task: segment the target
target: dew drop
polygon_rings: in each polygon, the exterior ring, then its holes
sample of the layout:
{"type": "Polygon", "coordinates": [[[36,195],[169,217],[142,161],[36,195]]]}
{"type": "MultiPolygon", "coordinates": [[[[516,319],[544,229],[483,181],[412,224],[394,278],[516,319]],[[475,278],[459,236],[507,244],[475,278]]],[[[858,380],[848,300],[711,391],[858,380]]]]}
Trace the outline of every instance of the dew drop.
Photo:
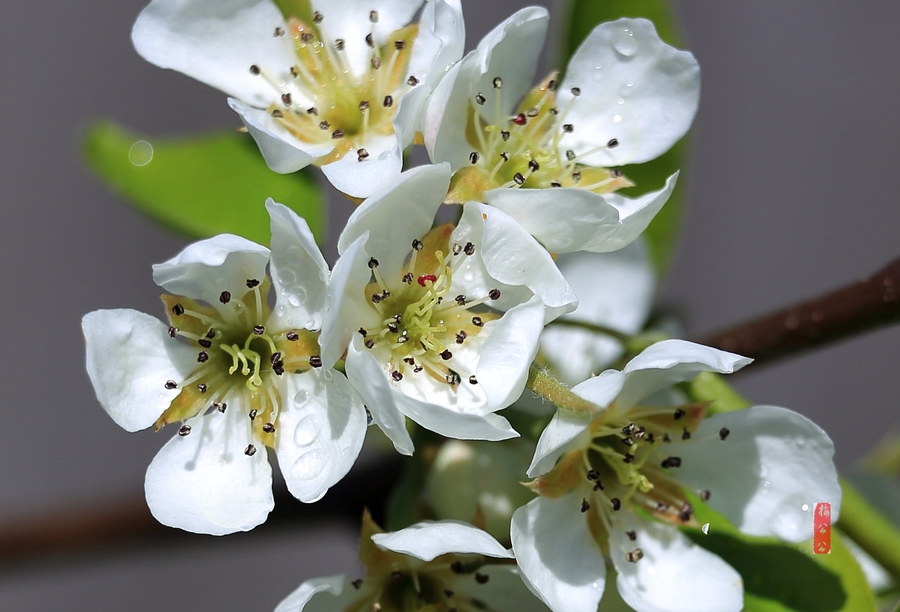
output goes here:
{"type": "Polygon", "coordinates": [[[765,481],[763,486],[764,486],[765,489],[769,489],[771,485],[769,481],[765,481]]]}
{"type": "Polygon", "coordinates": [[[317,437],[322,429],[323,423],[319,416],[315,415],[308,415],[300,420],[297,425],[294,432],[294,441],[299,446],[305,446],[313,442],[317,437]]]}
{"type": "Polygon", "coordinates": [[[301,305],[302,301],[300,298],[298,293],[294,292],[288,294],[288,301],[292,307],[298,307],[301,305]]]}
{"type": "Polygon", "coordinates": [[[280,283],[284,286],[291,286],[297,283],[297,277],[296,273],[293,269],[289,268],[283,268],[278,270],[278,276],[280,283]]]}
{"type": "Polygon", "coordinates": [[[150,163],[154,153],[152,145],[148,142],[143,140],[139,140],[132,144],[128,154],[129,160],[133,165],[140,167],[144,166],[150,163]]]}
{"type": "Polygon", "coordinates": [[[297,480],[306,481],[313,479],[321,474],[327,462],[327,457],[323,451],[317,449],[306,452],[297,459],[292,466],[290,472],[292,478],[297,480]]]}
{"type": "Polygon", "coordinates": [[[633,56],[637,51],[638,47],[638,43],[634,36],[634,32],[628,28],[619,29],[614,37],[613,46],[616,51],[623,56],[628,57],[633,56]]]}
{"type": "Polygon", "coordinates": [[[768,472],[768,469],[766,465],[762,464],[760,466],[760,476],[763,477],[767,476],[768,472]]]}
{"type": "Polygon", "coordinates": [[[706,523],[701,527],[701,531],[705,534],[708,534],[710,525],[710,523],[706,523]]]}
{"type": "Polygon", "coordinates": [[[309,398],[309,394],[307,390],[301,390],[295,395],[294,399],[295,407],[300,408],[304,406],[308,403],[309,398]]]}
{"type": "Polygon", "coordinates": [[[618,104],[621,105],[625,103],[625,100],[621,98],[620,97],[617,101],[618,104]]]}
{"type": "Polygon", "coordinates": [[[613,122],[616,123],[620,123],[622,120],[622,116],[618,114],[616,114],[613,118],[613,122]]]}
{"type": "Polygon", "coordinates": [[[331,381],[333,377],[333,373],[330,369],[326,369],[324,373],[324,379],[327,381],[331,381]]]}
{"type": "Polygon", "coordinates": [[[808,504],[804,503],[801,507],[801,510],[805,512],[808,512],[810,507],[808,504]]]}

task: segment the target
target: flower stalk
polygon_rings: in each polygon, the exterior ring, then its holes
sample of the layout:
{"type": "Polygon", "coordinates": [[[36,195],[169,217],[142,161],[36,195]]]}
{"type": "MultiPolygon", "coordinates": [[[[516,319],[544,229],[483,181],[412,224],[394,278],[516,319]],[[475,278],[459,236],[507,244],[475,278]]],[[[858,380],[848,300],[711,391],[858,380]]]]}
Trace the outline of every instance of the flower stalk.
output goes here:
{"type": "Polygon", "coordinates": [[[575,394],[564,384],[547,371],[533,364],[529,370],[526,387],[545,400],[561,409],[584,414],[600,413],[603,409],[575,394]]]}

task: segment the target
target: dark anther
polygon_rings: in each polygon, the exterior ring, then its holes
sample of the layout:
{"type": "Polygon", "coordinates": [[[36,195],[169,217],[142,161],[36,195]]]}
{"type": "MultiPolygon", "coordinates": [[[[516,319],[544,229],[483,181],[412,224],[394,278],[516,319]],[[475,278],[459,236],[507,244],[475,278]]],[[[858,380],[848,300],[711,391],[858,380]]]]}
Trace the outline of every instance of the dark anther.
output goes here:
{"type": "Polygon", "coordinates": [[[592,469],[588,471],[586,476],[589,481],[595,481],[599,480],[600,476],[598,471],[592,469]]]}
{"type": "Polygon", "coordinates": [[[472,385],[479,384],[475,375],[471,375],[468,380],[470,384],[474,384],[472,385]]]}
{"type": "Polygon", "coordinates": [[[567,150],[566,153],[567,160],[572,161],[576,158],[576,153],[572,150],[567,150]]]}
{"type": "Polygon", "coordinates": [[[387,325],[388,329],[391,333],[398,333],[398,327],[395,323],[391,322],[390,321],[387,325]]]}
{"type": "Polygon", "coordinates": [[[248,444],[244,451],[244,454],[248,456],[252,456],[256,453],[256,449],[254,445],[252,444],[248,444]]]}
{"type": "Polygon", "coordinates": [[[494,288],[490,290],[489,294],[488,294],[491,300],[497,300],[501,297],[501,293],[499,289],[494,288]]]}
{"type": "Polygon", "coordinates": [[[412,244],[412,248],[417,251],[421,251],[424,246],[424,244],[421,240],[415,239],[414,239],[411,244],[412,244]]]}
{"type": "Polygon", "coordinates": [[[664,433],[663,436],[663,442],[665,443],[669,443],[672,441],[667,433],[664,433]]]}
{"type": "Polygon", "coordinates": [[[448,598],[452,598],[455,594],[454,591],[453,591],[449,589],[444,589],[443,591],[444,595],[448,598]]]}
{"type": "Polygon", "coordinates": [[[661,467],[666,468],[676,468],[680,467],[682,462],[680,457],[668,457],[661,462],[661,467]]]}
{"type": "Polygon", "coordinates": [[[524,176],[520,173],[516,172],[513,178],[513,179],[516,184],[520,186],[524,184],[525,180],[524,176]]]}
{"type": "Polygon", "coordinates": [[[634,423],[629,423],[628,425],[622,428],[622,433],[626,435],[627,436],[631,436],[635,431],[635,427],[636,427],[634,423]]]}
{"type": "Polygon", "coordinates": [[[299,76],[299,71],[297,67],[295,66],[291,66],[289,70],[291,74],[294,78],[298,78],[299,76]]]}
{"type": "Polygon", "coordinates": [[[281,96],[282,101],[285,106],[290,106],[292,102],[292,97],[290,93],[286,93],[281,96]]]}
{"type": "Polygon", "coordinates": [[[221,413],[225,412],[227,408],[227,404],[224,402],[216,402],[212,405],[221,413]]]}
{"type": "Polygon", "coordinates": [[[625,453],[624,458],[623,456],[623,461],[627,464],[634,462],[635,458],[635,456],[629,453],[625,453]]]}
{"type": "Polygon", "coordinates": [[[630,437],[626,437],[621,440],[625,445],[629,447],[634,445],[634,440],[630,437]]]}
{"type": "Polygon", "coordinates": [[[464,566],[462,562],[457,560],[450,564],[450,570],[457,574],[462,574],[464,571],[464,566]]]}
{"type": "Polygon", "coordinates": [[[598,480],[594,485],[593,488],[594,491],[600,490],[604,490],[604,488],[601,481],[598,480]]]}
{"type": "Polygon", "coordinates": [[[646,436],[646,442],[649,444],[654,444],[655,442],[655,437],[653,433],[647,433],[646,436]]]}
{"type": "Polygon", "coordinates": [[[634,531],[626,531],[626,535],[628,536],[629,540],[634,541],[636,540],[636,532],[634,531]]]}
{"type": "Polygon", "coordinates": [[[377,57],[373,57],[370,61],[371,65],[372,65],[373,69],[377,70],[381,68],[382,63],[381,59],[377,57]]]}
{"type": "Polygon", "coordinates": [[[407,284],[412,284],[414,278],[413,274],[408,272],[403,276],[402,281],[407,284]]]}
{"type": "Polygon", "coordinates": [[[626,552],[625,557],[628,562],[635,563],[643,557],[642,549],[638,548],[630,552],[626,552]]]}
{"type": "Polygon", "coordinates": [[[510,137],[510,132],[502,129],[501,133],[501,137],[503,141],[508,141],[510,137]]]}
{"type": "Polygon", "coordinates": [[[574,130],[574,125],[572,124],[564,124],[563,127],[563,131],[567,133],[572,133],[574,130]]]}
{"type": "Polygon", "coordinates": [[[280,27],[276,27],[274,31],[274,37],[280,37],[284,35],[285,33],[284,29],[280,27]]]}
{"type": "Polygon", "coordinates": [[[445,378],[448,384],[453,385],[457,385],[460,380],[459,374],[451,370],[449,374],[445,378]]]}
{"type": "Polygon", "coordinates": [[[365,148],[361,148],[357,150],[358,160],[358,161],[362,161],[368,158],[369,154],[368,152],[365,148]]]}
{"type": "Polygon", "coordinates": [[[723,441],[727,438],[730,433],[729,429],[723,427],[719,430],[719,434],[720,440],[724,440],[723,441]]]}
{"type": "Polygon", "coordinates": [[[359,103],[358,107],[360,111],[365,111],[369,109],[370,105],[369,101],[365,100],[364,100],[359,103]]]}
{"type": "Polygon", "coordinates": [[[681,435],[682,440],[687,440],[691,438],[691,433],[687,430],[686,426],[684,429],[683,427],[683,432],[682,437],[681,435]]]}
{"type": "Polygon", "coordinates": [[[378,22],[378,12],[374,10],[373,9],[370,13],[369,18],[372,23],[374,23],[378,22]]]}
{"type": "Polygon", "coordinates": [[[205,348],[211,348],[212,344],[211,340],[205,339],[206,338],[202,338],[197,341],[199,345],[205,348]]]}
{"type": "Polygon", "coordinates": [[[517,116],[512,119],[513,123],[520,126],[526,125],[527,121],[526,117],[523,113],[519,113],[517,116]]]}
{"type": "Polygon", "coordinates": [[[368,267],[371,269],[377,268],[379,265],[379,261],[375,258],[373,257],[372,256],[368,262],[368,267]]]}
{"type": "Polygon", "coordinates": [[[466,296],[461,294],[455,297],[455,300],[458,305],[463,306],[466,304],[466,296]]]}
{"type": "Polygon", "coordinates": [[[646,433],[646,431],[644,427],[640,427],[635,431],[634,436],[635,438],[639,439],[643,439],[646,433]]]}
{"type": "Polygon", "coordinates": [[[374,48],[374,42],[372,34],[371,33],[366,35],[365,40],[367,44],[370,48],[374,48]]]}
{"type": "Polygon", "coordinates": [[[176,303],[172,308],[172,311],[175,316],[179,316],[183,315],[185,311],[183,307],[180,303],[176,303]]]}
{"type": "Polygon", "coordinates": [[[678,420],[685,416],[685,414],[686,414],[684,410],[680,408],[679,408],[675,410],[674,415],[673,415],[675,420],[678,420]]]}
{"type": "Polygon", "coordinates": [[[393,97],[390,95],[386,95],[383,101],[383,105],[385,108],[389,108],[393,106],[393,97]]]}
{"type": "Polygon", "coordinates": [[[419,80],[414,76],[410,76],[407,80],[407,84],[410,86],[416,86],[419,82],[419,80]]]}
{"type": "Polygon", "coordinates": [[[190,425],[184,425],[179,429],[178,434],[181,436],[186,436],[190,434],[192,429],[190,425]]]}
{"type": "Polygon", "coordinates": [[[701,501],[706,502],[710,499],[711,493],[709,490],[704,490],[700,492],[700,497],[701,501]]]}
{"type": "Polygon", "coordinates": [[[224,304],[228,304],[231,300],[231,293],[228,291],[222,291],[219,297],[219,301],[224,304]]]}
{"type": "Polygon", "coordinates": [[[322,22],[324,17],[323,16],[319,11],[316,11],[313,16],[313,19],[314,23],[318,24],[322,22]]]}
{"type": "Polygon", "coordinates": [[[550,185],[554,188],[559,188],[562,186],[560,182],[553,180],[555,181],[551,181],[550,185]]]}
{"type": "Polygon", "coordinates": [[[364,580],[360,579],[356,579],[351,582],[352,586],[356,589],[358,590],[362,585],[364,580]]]}
{"type": "Polygon", "coordinates": [[[251,409],[249,412],[249,417],[251,421],[255,419],[258,413],[257,409],[251,409]]]}
{"type": "Polygon", "coordinates": [[[454,243],[452,247],[452,252],[454,256],[459,255],[459,254],[462,250],[462,246],[456,243],[454,243]]]}
{"type": "Polygon", "coordinates": [[[419,365],[416,365],[414,368],[414,373],[416,373],[420,372],[424,369],[423,366],[419,365]]]}
{"type": "Polygon", "coordinates": [[[471,256],[475,251],[475,247],[473,243],[469,242],[468,241],[464,247],[464,252],[467,256],[471,256]]]}
{"type": "Polygon", "coordinates": [[[332,134],[332,139],[340,139],[344,137],[344,131],[340,129],[336,129],[332,134]]]}
{"type": "Polygon", "coordinates": [[[265,333],[265,327],[262,325],[255,325],[253,328],[253,333],[256,335],[261,335],[265,333]]]}
{"type": "Polygon", "coordinates": [[[273,364],[273,371],[276,375],[280,376],[284,374],[284,365],[283,361],[279,361],[273,364]]]}
{"type": "Polygon", "coordinates": [[[415,359],[411,357],[405,357],[407,358],[403,358],[403,361],[408,364],[411,365],[415,365],[415,359]]]}
{"type": "Polygon", "coordinates": [[[666,503],[662,502],[658,502],[657,504],[657,508],[656,509],[658,513],[663,513],[667,512],[670,508],[670,505],[666,503]]]}
{"type": "Polygon", "coordinates": [[[682,505],[678,515],[680,520],[683,522],[688,522],[691,518],[693,514],[694,510],[692,505],[688,502],[684,502],[684,504],[682,505]]]}
{"type": "Polygon", "coordinates": [[[509,161],[509,153],[506,151],[504,151],[500,153],[500,157],[505,161],[503,162],[509,161]]]}
{"type": "Polygon", "coordinates": [[[286,334],[286,339],[290,341],[296,341],[299,339],[299,335],[296,331],[291,331],[286,334]]]}
{"type": "Polygon", "coordinates": [[[405,49],[406,45],[406,41],[404,40],[395,40],[394,45],[396,50],[401,50],[405,49]]]}
{"type": "Polygon", "coordinates": [[[452,352],[448,350],[445,350],[439,354],[443,360],[448,360],[452,358],[452,352]]]}
{"type": "Polygon", "coordinates": [[[476,151],[472,151],[470,154],[469,159],[472,165],[473,164],[477,164],[477,163],[479,159],[479,155],[476,151]]]}
{"type": "Polygon", "coordinates": [[[460,332],[456,334],[456,343],[459,344],[463,344],[463,343],[467,337],[467,333],[463,330],[460,331],[460,332]]]}
{"type": "Polygon", "coordinates": [[[607,145],[609,148],[613,148],[617,147],[619,143],[617,139],[613,138],[608,141],[607,145]]]}
{"type": "Polygon", "coordinates": [[[619,498],[614,497],[610,500],[614,511],[619,511],[621,508],[621,502],[619,498]]]}
{"type": "Polygon", "coordinates": [[[622,176],[623,174],[621,170],[616,168],[611,170],[611,173],[614,178],[618,178],[622,176]]]}
{"type": "Polygon", "coordinates": [[[371,298],[372,302],[376,304],[380,303],[383,299],[381,294],[373,294],[371,298]]]}
{"type": "Polygon", "coordinates": [[[276,352],[271,355],[270,360],[270,361],[273,365],[277,363],[282,360],[282,353],[280,352],[276,352]]]}
{"type": "Polygon", "coordinates": [[[486,101],[486,98],[479,92],[480,93],[476,94],[475,99],[476,103],[480,105],[484,105],[486,101]]]}
{"type": "Polygon", "coordinates": [[[548,112],[552,115],[556,116],[557,114],[558,116],[559,112],[558,108],[554,107],[551,107],[548,112]]]}
{"type": "Polygon", "coordinates": [[[547,86],[548,90],[552,91],[556,91],[558,83],[555,79],[553,79],[549,81],[547,86]]]}
{"type": "Polygon", "coordinates": [[[499,77],[495,77],[492,82],[492,84],[495,89],[499,89],[502,88],[502,79],[499,77]]]}
{"type": "Polygon", "coordinates": [[[327,121],[323,121],[319,123],[319,128],[324,131],[330,129],[330,123],[327,121]]]}
{"type": "Polygon", "coordinates": [[[484,325],[483,320],[479,317],[476,316],[472,318],[472,322],[475,326],[480,327],[484,325]]]}
{"type": "Polygon", "coordinates": [[[587,500],[583,498],[581,505],[581,512],[583,513],[587,511],[590,507],[590,505],[587,500]]]}
{"type": "Polygon", "coordinates": [[[172,380],[168,380],[165,384],[165,388],[171,390],[177,388],[177,384],[176,382],[172,380]]]}
{"type": "Polygon", "coordinates": [[[318,111],[316,107],[311,107],[306,110],[306,111],[308,115],[314,116],[318,116],[318,111]]]}
{"type": "Polygon", "coordinates": [[[535,160],[534,161],[533,159],[529,161],[529,169],[533,172],[534,172],[538,171],[540,167],[539,163],[535,160]]]}
{"type": "Polygon", "coordinates": [[[275,427],[273,423],[269,422],[267,423],[266,423],[262,426],[262,430],[266,433],[272,433],[275,431],[275,427]]]}
{"type": "Polygon", "coordinates": [[[174,338],[176,337],[179,331],[179,329],[171,325],[168,329],[168,333],[169,337],[174,338]]]}
{"type": "Polygon", "coordinates": [[[259,75],[261,71],[259,67],[255,64],[250,66],[250,70],[251,74],[255,75],[259,75]]]}
{"type": "Polygon", "coordinates": [[[366,338],[364,342],[365,347],[369,349],[373,348],[375,343],[373,339],[371,338],[366,338]]]}
{"type": "Polygon", "coordinates": [[[311,368],[317,368],[322,367],[322,358],[318,355],[311,355],[309,358],[309,363],[311,368]]]}
{"type": "Polygon", "coordinates": [[[315,37],[313,33],[311,32],[306,32],[301,34],[301,41],[308,44],[309,43],[313,42],[313,41],[315,37]]]}
{"type": "Polygon", "coordinates": [[[581,172],[573,172],[572,177],[574,183],[576,184],[580,182],[581,178],[582,177],[581,172]]]}
{"type": "Polygon", "coordinates": [[[476,581],[480,584],[484,584],[488,582],[489,580],[489,575],[485,574],[482,574],[478,572],[475,572],[474,576],[476,581]]]}
{"type": "Polygon", "coordinates": [[[536,108],[532,108],[527,111],[526,115],[531,118],[536,117],[539,113],[538,109],[536,108]]]}
{"type": "Polygon", "coordinates": [[[256,287],[260,285],[260,281],[256,279],[247,279],[246,282],[246,286],[251,289],[256,287]]]}
{"type": "Polygon", "coordinates": [[[578,97],[576,96],[580,96],[581,92],[580,88],[576,87],[573,87],[571,90],[572,95],[578,97]]]}
{"type": "Polygon", "coordinates": [[[205,351],[200,351],[198,354],[197,361],[200,363],[205,363],[209,358],[209,354],[205,351]]]}
{"type": "Polygon", "coordinates": [[[335,42],[335,47],[338,51],[342,51],[344,49],[345,43],[344,39],[336,39],[335,42]]]}

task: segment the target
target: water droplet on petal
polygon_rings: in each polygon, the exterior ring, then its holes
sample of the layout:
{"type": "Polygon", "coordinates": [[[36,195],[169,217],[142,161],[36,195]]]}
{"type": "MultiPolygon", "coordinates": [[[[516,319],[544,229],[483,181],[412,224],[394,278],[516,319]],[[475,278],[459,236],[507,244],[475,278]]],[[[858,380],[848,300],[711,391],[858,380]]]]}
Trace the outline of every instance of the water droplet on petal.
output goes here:
{"type": "Polygon", "coordinates": [[[299,446],[304,446],[313,442],[320,433],[323,424],[321,418],[317,415],[308,415],[299,421],[294,432],[294,441],[299,446]]]}
{"type": "Polygon", "coordinates": [[[295,284],[297,280],[297,276],[295,271],[290,268],[283,268],[278,270],[278,276],[280,283],[284,286],[291,286],[295,284]]]}
{"type": "Polygon", "coordinates": [[[129,150],[128,156],[131,163],[136,166],[141,167],[149,164],[153,157],[154,152],[152,146],[148,141],[140,140],[134,143],[129,150]]]}
{"type": "Polygon", "coordinates": [[[300,408],[305,406],[309,399],[309,394],[307,390],[301,390],[295,395],[294,400],[295,406],[293,407],[300,408]]]}
{"type": "Polygon", "coordinates": [[[622,120],[622,116],[618,114],[616,114],[613,118],[613,122],[616,123],[620,123],[622,120]]]}
{"type": "Polygon", "coordinates": [[[810,507],[808,504],[804,503],[801,507],[802,511],[807,512],[808,512],[810,507]]]}
{"type": "Polygon", "coordinates": [[[771,485],[769,481],[765,481],[764,483],[764,487],[765,489],[769,489],[771,485]]]}
{"type": "Polygon", "coordinates": [[[768,469],[766,465],[762,464],[760,466],[760,476],[763,477],[767,476],[768,472],[768,469]]]}
{"type": "Polygon", "coordinates": [[[710,523],[706,523],[701,527],[701,531],[705,534],[708,534],[710,525],[710,523]]]}
{"type": "Polygon", "coordinates": [[[317,449],[308,451],[302,455],[296,460],[291,468],[290,473],[291,477],[296,480],[306,481],[311,480],[319,476],[322,472],[327,463],[327,455],[322,451],[317,449]]]}
{"type": "Polygon", "coordinates": [[[613,46],[616,51],[623,56],[628,57],[633,56],[637,51],[638,47],[638,43],[634,36],[634,32],[628,28],[624,28],[616,32],[613,41],[613,46]]]}

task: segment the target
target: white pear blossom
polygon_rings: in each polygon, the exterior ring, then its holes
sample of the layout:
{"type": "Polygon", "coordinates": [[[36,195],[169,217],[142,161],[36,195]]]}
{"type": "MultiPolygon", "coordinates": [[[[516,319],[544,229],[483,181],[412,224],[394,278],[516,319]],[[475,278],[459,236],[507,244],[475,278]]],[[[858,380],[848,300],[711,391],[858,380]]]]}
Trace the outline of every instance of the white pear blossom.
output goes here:
{"type": "Polygon", "coordinates": [[[574,387],[572,391],[602,408],[592,415],[559,410],[540,438],[528,475],[539,477],[530,484],[540,496],[515,512],[511,530],[513,548],[525,579],[548,606],[556,612],[594,612],[605,588],[607,559],[617,571],[616,585],[623,600],[638,612],[741,610],[743,603],[742,577],[721,558],[692,543],[675,525],[695,524],[693,503],[705,502],[747,535],[774,536],[792,543],[810,539],[814,525],[811,509],[818,502],[831,502],[835,519],[839,515],[841,495],[832,459],[834,446],[824,431],[796,412],[773,406],[759,406],[703,418],[707,404],[685,404],[674,386],[704,372],[729,373],[750,362],[747,358],[683,341],[671,340],[655,344],[630,361],[622,371],[609,370],[574,387]]]}
{"type": "Polygon", "coordinates": [[[475,612],[487,610],[499,612],[546,612],[546,607],[527,590],[514,563],[502,563],[512,559],[512,553],[488,534],[468,524],[454,521],[424,521],[394,533],[382,533],[367,515],[364,520],[359,557],[366,567],[365,578],[354,580],[342,575],[306,581],[277,606],[275,612],[299,612],[303,610],[348,610],[398,612],[453,610],[460,612],[475,612]]]}
{"type": "Polygon", "coordinates": [[[404,416],[439,434],[453,438],[499,440],[518,435],[497,411],[510,405],[521,394],[545,323],[574,308],[577,300],[547,251],[502,211],[474,202],[466,204],[456,227],[449,223],[432,228],[434,217],[446,193],[451,174],[448,164],[418,167],[401,175],[395,184],[374,194],[354,212],[337,244],[341,255],[332,275],[333,304],[322,332],[323,362],[327,368],[346,353],[346,375],[364,399],[374,419],[401,453],[412,454],[413,448],[404,416]]]}
{"type": "Polygon", "coordinates": [[[147,470],[145,490],[149,508],[161,523],[194,532],[220,535],[253,528],[264,520],[273,506],[270,469],[265,448],[273,448],[290,491],[303,502],[314,502],[349,471],[362,446],[367,424],[365,407],[344,376],[323,365],[315,331],[321,328],[327,305],[328,268],[305,221],[284,206],[268,201],[272,233],[272,250],[233,235],[222,235],[192,244],[174,258],[153,268],[154,281],[169,293],[162,295],[169,323],[133,310],[100,310],[85,315],[82,325],[86,343],[87,370],[101,405],[120,426],[129,431],[180,423],[178,432],[158,453],[147,470]],[[275,291],[274,309],[267,300],[270,286],[275,291]]]}
{"type": "Polygon", "coordinates": [[[255,139],[270,168],[286,174],[312,164],[320,166],[328,179],[340,190],[354,197],[365,197],[394,178],[402,168],[402,150],[410,144],[418,130],[424,102],[448,67],[461,58],[464,46],[464,24],[459,0],[372,0],[310,1],[310,15],[298,15],[286,20],[272,0],[153,0],[138,17],[131,35],[136,49],[145,59],[161,67],[175,69],[229,94],[231,104],[255,139]],[[410,22],[421,9],[420,23],[410,22]]]}
{"type": "Polygon", "coordinates": [[[552,252],[562,253],[583,250],[605,253],[626,246],[646,228],[673,190],[678,173],[671,175],[663,188],[631,199],[612,192],[632,185],[616,166],[646,162],[664,153],[686,133],[696,112],[699,98],[699,68],[693,56],[662,43],[651,22],[643,19],[622,19],[597,26],[570,59],[562,84],[553,75],[529,92],[549,20],[546,9],[531,6],[516,13],[488,34],[438,85],[426,108],[424,139],[433,162],[449,161],[455,174],[449,198],[452,202],[476,199],[498,207],[517,220],[552,252]]]}

